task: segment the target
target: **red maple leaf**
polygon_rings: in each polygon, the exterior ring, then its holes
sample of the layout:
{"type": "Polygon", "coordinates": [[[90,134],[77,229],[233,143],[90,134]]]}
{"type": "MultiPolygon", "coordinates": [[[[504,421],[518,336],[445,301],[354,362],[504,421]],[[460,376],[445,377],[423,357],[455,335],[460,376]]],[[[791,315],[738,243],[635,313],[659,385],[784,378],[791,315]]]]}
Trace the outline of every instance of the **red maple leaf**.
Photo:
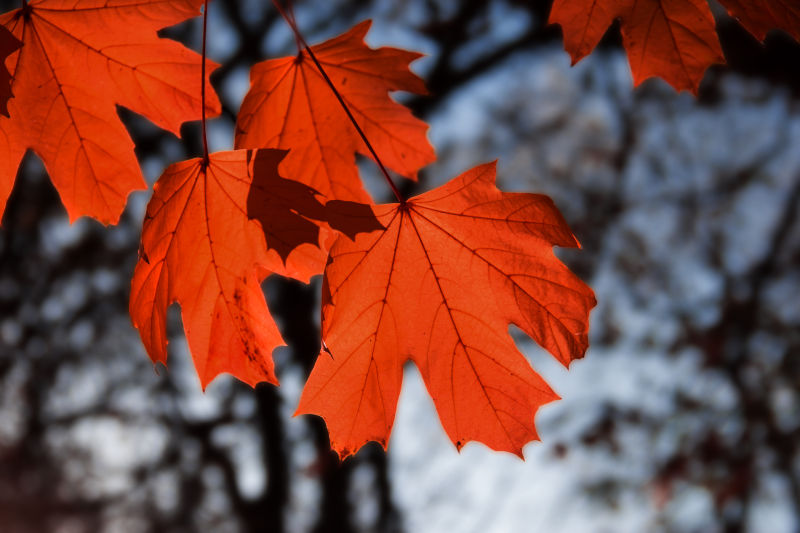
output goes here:
{"type": "MultiPolygon", "coordinates": [[[[116,223],[131,191],[146,187],[133,150],[133,144],[117,115],[116,104],[143,115],[159,126],[178,135],[181,122],[199,118],[201,112],[200,93],[201,67],[198,55],[176,42],[158,37],[155,31],[197,15],[201,0],[34,0],[25,7],[0,16],[0,24],[10,30],[24,45],[8,62],[14,78],[12,87],[15,97],[9,102],[10,118],[0,118],[0,215],[12,189],[18,165],[26,150],[31,148],[42,159],[65,206],[71,220],[86,214],[106,223],[116,223]]],[[[220,107],[214,95],[207,105],[208,112],[218,114],[220,107]]]]}
{"type": "MultiPolygon", "coordinates": [[[[361,183],[355,161],[355,153],[368,154],[364,144],[328,85],[305,50],[297,56],[270,60],[255,65],[251,71],[251,87],[242,104],[236,124],[236,147],[291,149],[281,168],[285,175],[308,184],[328,197],[345,200],[370,201],[361,183]]],[[[371,23],[366,20],[340,36],[313,47],[313,52],[384,163],[404,176],[415,179],[417,170],[435,160],[433,149],[426,138],[427,124],[412,116],[409,110],[389,98],[389,91],[405,91],[424,94],[426,90],[423,81],[408,69],[409,63],[421,56],[417,53],[386,47],[375,50],[366,46],[364,39],[371,23]]]]}
{"type": "Polygon", "coordinates": [[[474,439],[496,449],[521,454],[522,445],[537,437],[533,418],[538,407],[558,398],[517,349],[508,332],[508,324],[515,324],[566,365],[587,349],[588,315],[595,302],[592,291],[553,255],[552,246],[578,247],[578,243],[550,199],[538,194],[502,193],[494,186],[495,164],[486,164],[470,170],[445,185],[400,204],[381,205],[373,208],[385,230],[351,238],[339,237],[331,249],[323,285],[323,338],[329,353],[321,353],[301,397],[298,413],[318,414],[326,420],[334,449],[344,458],[371,440],[386,444],[393,423],[404,363],[409,358],[418,365],[445,429],[457,448],[474,439]]]}
{"type": "Polygon", "coordinates": [[[800,40],[800,3],[796,0],[719,0],[733,17],[737,18],[743,26],[757,38],[763,41],[769,31],[776,29],[781,29],[792,35],[795,39],[800,40]]]}
{"type": "Polygon", "coordinates": [[[171,165],[157,181],[144,220],[140,254],[132,282],[130,313],[152,361],[167,363],[166,312],[172,302],[180,303],[189,347],[203,388],[218,374],[226,372],[253,386],[260,381],[276,383],[271,354],[283,341],[267,308],[260,282],[273,272],[307,282],[311,276],[322,272],[326,256],[319,244],[334,237],[327,224],[350,236],[379,227],[368,206],[344,202],[323,203],[318,193],[306,185],[280,177],[276,168],[287,152],[278,150],[239,150],[211,154],[207,168],[199,158],[171,165]]]}
{"type": "Polygon", "coordinates": [[[166,310],[173,300],[181,305],[186,335],[199,377],[204,388],[218,373],[227,372],[252,385],[262,381],[276,382],[271,356],[272,349],[284,344],[267,308],[260,282],[273,270],[305,281],[322,269],[325,257],[319,246],[319,226],[285,208],[274,212],[269,233],[277,236],[274,247],[286,254],[267,250],[264,225],[248,216],[248,197],[252,194],[270,199],[271,203],[301,206],[317,202],[312,191],[303,185],[280,178],[276,167],[286,152],[273,150],[239,151],[211,154],[207,168],[199,158],[171,165],[157,181],[145,218],[139,259],[132,282],[130,313],[152,360],[167,363],[166,310]]]}
{"type": "Polygon", "coordinates": [[[574,64],[591,52],[614,20],[619,18],[624,46],[627,51],[635,86],[652,77],[659,76],[678,90],[688,90],[696,94],[700,82],[707,68],[715,63],[723,63],[724,59],[715,29],[715,22],[706,0],[554,0],[549,21],[562,27],[566,49],[570,54],[574,64]]]}
{"type": "Polygon", "coordinates": [[[0,25],[0,114],[9,117],[7,105],[8,101],[13,95],[11,89],[11,84],[12,78],[11,74],[5,65],[6,58],[18,49],[22,43],[17,39],[4,27],[0,25]]]}

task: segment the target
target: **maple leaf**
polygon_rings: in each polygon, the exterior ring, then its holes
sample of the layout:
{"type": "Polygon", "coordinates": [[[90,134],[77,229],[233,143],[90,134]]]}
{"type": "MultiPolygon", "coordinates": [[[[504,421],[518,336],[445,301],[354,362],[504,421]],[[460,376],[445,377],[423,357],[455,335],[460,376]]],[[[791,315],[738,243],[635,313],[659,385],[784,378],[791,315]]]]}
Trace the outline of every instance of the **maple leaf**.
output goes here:
{"type": "Polygon", "coordinates": [[[203,388],[219,373],[227,372],[252,385],[262,380],[276,383],[271,356],[272,350],[284,343],[267,308],[260,283],[272,270],[304,281],[321,270],[326,256],[318,247],[319,227],[289,209],[274,210],[269,226],[265,228],[266,216],[259,221],[248,216],[248,203],[258,203],[258,199],[268,198],[270,203],[295,205],[298,210],[312,203],[312,210],[322,207],[307,186],[279,178],[277,167],[285,152],[273,150],[239,151],[211,154],[207,168],[197,159],[176,163],[167,168],[156,184],[144,221],[140,255],[132,282],[130,313],[152,360],[167,363],[166,310],[173,301],[180,302],[187,339],[203,388]],[[267,249],[265,234],[280,244],[272,250],[267,249]]]}
{"type": "Polygon", "coordinates": [[[796,40],[800,40],[800,3],[794,0],[719,0],[733,17],[737,18],[744,27],[759,40],[763,41],[767,33],[773,29],[781,29],[793,36],[796,40]]]}
{"type": "MultiPolygon", "coordinates": [[[[10,119],[0,118],[0,215],[12,188],[18,165],[26,150],[32,148],[43,161],[72,221],[87,214],[105,223],[116,223],[131,190],[146,188],[133,149],[133,144],[115,111],[118,104],[142,115],[161,127],[178,135],[181,122],[199,118],[201,111],[199,84],[201,77],[200,56],[176,42],[158,37],[155,31],[197,15],[203,0],[33,0],[24,8],[0,15],[0,23],[25,45],[8,61],[13,77],[14,99],[10,101],[10,119]]],[[[214,95],[206,105],[209,113],[218,114],[221,106],[214,95]]],[[[210,71],[217,66],[209,61],[210,71]]]]}
{"type": "Polygon", "coordinates": [[[340,236],[331,249],[323,284],[323,338],[329,353],[321,353],[302,394],[297,413],[316,414],[325,418],[334,448],[344,458],[372,439],[386,445],[395,414],[405,360],[412,359],[419,368],[447,433],[459,449],[469,440],[479,440],[494,449],[521,454],[522,445],[537,437],[533,418],[538,407],[558,398],[513,344],[507,326],[514,323],[566,365],[587,349],[588,315],[595,302],[593,292],[553,255],[552,246],[578,247],[578,243],[552,201],[543,195],[500,192],[495,186],[495,164],[488,164],[473,168],[445,185],[400,204],[375,206],[375,213],[385,230],[357,236],[354,241],[340,236]]]}
{"type": "Polygon", "coordinates": [[[562,27],[566,50],[571,54],[573,65],[591,52],[615,19],[620,19],[622,36],[636,86],[651,77],[660,76],[677,90],[688,90],[696,94],[700,82],[707,68],[715,63],[723,63],[724,59],[716,32],[714,19],[706,0],[554,0],[549,21],[562,27]]]}
{"type": "Polygon", "coordinates": [[[9,117],[7,105],[8,101],[13,95],[11,89],[11,84],[12,78],[11,74],[5,65],[5,59],[23,44],[17,39],[4,27],[0,25],[0,114],[9,117]]]}
{"type": "MultiPolygon", "coordinates": [[[[359,135],[307,52],[303,51],[297,56],[265,61],[254,66],[251,71],[251,88],[244,99],[237,119],[235,144],[237,148],[292,148],[281,168],[285,175],[306,183],[330,198],[368,202],[369,198],[360,181],[355,161],[355,152],[369,155],[359,135]]],[[[313,47],[313,52],[384,163],[407,178],[416,179],[417,170],[435,160],[434,151],[426,137],[427,124],[411,115],[410,110],[389,98],[388,91],[405,91],[422,94],[427,93],[423,81],[409,70],[408,64],[421,56],[417,53],[386,47],[375,50],[366,46],[364,38],[372,22],[366,20],[340,36],[313,47]]]]}
{"type": "Polygon", "coordinates": [[[219,374],[226,372],[251,385],[264,381],[276,383],[271,356],[273,349],[284,344],[268,309],[259,283],[270,274],[275,273],[303,281],[322,272],[326,257],[319,244],[335,237],[329,226],[351,237],[380,227],[368,206],[346,202],[330,202],[326,206],[318,193],[306,185],[280,177],[277,169],[286,152],[279,150],[239,150],[210,154],[208,167],[198,158],[170,165],[157,182],[145,216],[139,259],[132,280],[130,315],[153,362],[167,363],[166,312],[172,301],[181,305],[187,341],[203,388],[219,374]]]}

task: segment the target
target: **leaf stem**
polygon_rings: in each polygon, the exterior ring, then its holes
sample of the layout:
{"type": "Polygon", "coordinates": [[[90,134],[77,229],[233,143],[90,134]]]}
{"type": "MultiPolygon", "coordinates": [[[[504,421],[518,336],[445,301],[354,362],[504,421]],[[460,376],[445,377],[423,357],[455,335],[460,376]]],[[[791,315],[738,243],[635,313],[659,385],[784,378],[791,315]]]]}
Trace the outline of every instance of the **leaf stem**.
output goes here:
{"type": "Polygon", "coordinates": [[[202,47],[201,54],[201,105],[202,111],[201,119],[203,150],[203,156],[202,165],[205,169],[209,164],[209,152],[207,139],[206,116],[206,50],[208,7],[208,0],[204,0],[203,17],[202,47]]]}
{"type": "MultiPolygon", "coordinates": [[[[287,11],[291,22],[290,26],[296,27],[296,20],[293,5],[290,0],[287,0],[287,11]]],[[[302,53],[304,47],[303,43],[298,35],[298,32],[293,31],[294,36],[298,50],[298,54],[302,53]]]]}
{"type": "Polygon", "coordinates": [[[386,181],[400,204],[406,204],[405,199],[393,181],[384,165],[343,98],[331,80],[300,32],[294,20],[294,16],[289,16],[280,4],[279,0],[272,0],[273,4],[290,27],[294,33],[296,39],[303,47],[330,88],[366,146],[368,150],[379,167],[386,181]]]}

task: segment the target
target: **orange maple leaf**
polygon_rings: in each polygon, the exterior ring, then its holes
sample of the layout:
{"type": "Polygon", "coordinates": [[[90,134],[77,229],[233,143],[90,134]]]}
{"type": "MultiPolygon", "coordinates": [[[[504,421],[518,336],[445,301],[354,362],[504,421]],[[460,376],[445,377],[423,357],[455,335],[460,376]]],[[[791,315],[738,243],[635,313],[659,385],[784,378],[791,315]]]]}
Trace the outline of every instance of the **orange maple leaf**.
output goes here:
{"type": "Polygon", "coordinates": [[[763,41],[770,30],[781,29],[793,36],[796,40],[800,40],[800,3],[796,0],[719,0],[733,17],[737,18],[744,27],[759,40],[763,41]]]}
{"type": "MultiPolygon", "coordinates": [[[[0,23],[25,45],[8,62],[12,73],[15,98],[10,101],[10,118],[0,118],[0,215],[12,189],[18,165],[26,150],[30,148],[42,159],[62,199],[71,221],[86,214],[106,223],[116,223],[131,190],[146,188],[133,149],[133,144],[117,115],[116,104],[143,115],[159,126],[178,135],[181,122],[199,118],[201,111],[199,84],[201,69],[199,56],[177,42],[159,38],[155,31],[197,15],[201,0],[34,0],[25,7],[0,16],[0,23]]],[[[221,107],[214,95],[206,105],[209,113],[218,114],[221,107]]],[[[209,61],[209,70],[217,66],[209,61]]]]}
{"type": "Polygon", "coordinates": [[[259,283],[273,271],[305,281],[322,270],[326,255],[319,249],[320,227],[287,207],[302,211],[309,206],[314,217],[323,206],[307,186],[281,178],[276,169],[285,152],[274,150],[238,151],[211,154],[207,168],[199,158],[171,165],[157,181],[145,216],[140,254],[132,282],[130,313],[152,360],[167,363],[166,310],[173,301],[181,305],[186,336],[203,388],[219,373],[228,372],[252,386],[261,381],[276,382],[270,353],[283,342],[269,311],[259,283]],[[258,221],[248,215],[248,203],[262,204],[272,218],[258,221]],[[265,232],[273,247],[268,251],[265,232]]]}
{"type": "MultiPolygon", "coordinates": [[[[368,202],[369,198],[360,181],[355,161],[356,152],[369,155],[359,135],[307,53],[303,51],[297,56],[265,61],[254,66],[251,71],[251,88],[244,99],[237,119],[235,144],[237,148],[269,148],[292,149],[281,167],[285,175],[308,184],[330,198],[368,202]]],[[[418,169],[435,160],[434,151],[426,137],[427,124],[413,116],[407,108],[393,101],[388,95],[388,91],[405,91],[424,94],[426,90],[423,81],[408,69],[409,63],[421,56],[417,53],[386,47],[375,50],[366,46],[364,38],[372,22],[366,20],[340,36],[313,47],[313,52],[384,163],[390,168],[414,180],[418,169]]]]}
{"type": "Polygon", "coordinates": [[[5,65],[6,58],[18,49],[23,44],[18,40],[4,27],[0,25],[0,114],[9,117],[7,105],[8,101],[13,95],[11,89],[11,84],[12,78],[11,74],[5,65]]]}
{"type": "Polygon", "coordinates": [[[563,30],[565,47],[571,56],[574,64],[591,52],[615,19],[620,19],[622,36],[636,87],[648,78],[657,76],[662,78],[678,90],[688,90],[696,94],[700,82],[707,68],[715,63],[723,63],[724,59],[715,28],[715,22],[706,0],[555,0],[552,7],[549,22],[559,24],[563,30]]]}
{"type": "Polygon", "coordinates": [[[558,398],[517,349],[508,331],[508,325],[514,323],[566,365],[583,355],[587,347],[588,315],[595,302],[593,292],[553,255],[552,246],[578,247],[578,243],[552,201],[543,195],[500,192],[494,185],[495,164],[487,164],[472,169],[442,186],[403,203],[373,207],[385,230],[358,236],[354,241],[340,236],[331,249],[323,285],[323,338],[329,353],[321,353],[303,391],[297,413],[316,414],[325,418],[333,446],[342,458],[354,453],[370,439],[386,445],[394,419],[404,363],[409,358],[419,367],[446,431],[458,448],[471,440],[521,455],[522,445],[538,437],[533,418],[538,407],[558,398]]]}
{"type": "Polygon", "coordinates": [[[318,193],[306,185],[280,177],[277,168],[286,151],[268,150],[241,150],[211,154],[207,168],[200,158],[176,163],[167,168],[156,184],[145,217],[139,258],[132,281],[130,315],[153,362],[167,363],[166,312],[172,301],[181,305],[187,341],[203,388],[220,373],[226,372],[251,385],[264,381],[276,383],[271,356],[273,349],[284,344],[266,305],[260,282],[273,272],[303,281],[322,272],[326,256],[320,245],[334,237],[328,226],[351,236],[380,227],[368,206],[346,202],[331,202],[326,206],[318,193]]]}

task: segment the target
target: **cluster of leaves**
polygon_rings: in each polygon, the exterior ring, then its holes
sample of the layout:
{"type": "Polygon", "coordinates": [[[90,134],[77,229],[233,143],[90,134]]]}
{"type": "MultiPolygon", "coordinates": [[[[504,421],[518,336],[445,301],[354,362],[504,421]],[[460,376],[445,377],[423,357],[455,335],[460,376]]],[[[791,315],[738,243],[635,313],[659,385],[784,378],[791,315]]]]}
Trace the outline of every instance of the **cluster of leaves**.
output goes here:
{"type": "MultiPolygon", "coordinates": [[[[144,220],[139,260],[132,282],[130,313],[152,360],[167,363],[166,309],[179,302],[187,339],[202,385],[225,371],[252,385],[264,381],[277,384],[271,353],[284,343],[267,307],[260,283],[272,273],[304,281],[322,273],[322,350],[304,390],[298,411],[324,417],[335,449],[344,458],[372,439],[386,445],[392,425],[406,359],[418,365],[448,435],[458,447],[472,440],[521,455],[522,445],[536,438],[535,410],[557,397],[516,348],[508,332],[509,323],[518,326],[564,364],[583,356],[588,344],[588,315],[595,302],[592,291],[553,256],[553,246],[575,247],[579,244],[551,200],[543,195],[501,193],[495,186],[495,164],[481,165],[418,197],[405,199],[398,192],[383,165],[410,180],[436,157],[426,138],[427,125],[389,97],[389,91],[426,92],[423,82],[407,68],[419,54],[391,48],[370,49],[364,42],[368,22],[313,48],[301,43],[299,55],[257,63],[251,71],[251,85],[236,122],[235,149],[170,165],[157,182],[144,220]],[[399,202],[376,206],[360,183],[355,154],[370,156],[380,165],[399,202]]],[[[72,220],[87,215],[106,223],[116,223],[130,192],[145,186],[130,140],[116,114],[115,105],[125,106],[177,135],[181,122],[219,113],[219,103],[205,75],[217,66],[177,43],[158,37],[155,31],[199,14],[203,0],[24,0],[22,8],[0,16],[0,54],[9,70],[0,70],[0,210],[6,203],[21,156],[30,148],[42,159],[72,220]]],[[[695,88],[706,66],[722,58],[706,34],[711,12],[702,0],[556,2],[550,18],[564,27],[567,48],[576,60],[591,51],[613,18],[620,18],[636,82],[657,72],[678,88],[695,88]]],[[[728,0],[724,3],[755,33],[799,12],[787,3],[750,19],[743,3],[728,0]]]]}
{"type": "MultiPolygon", "coordinates": [[[[707,0],[554,0],[549,22],[562,25],[565,47],[575,63],[589,54],[599,42],[612,22],[619,20],[624,45],[627,50],[635,86],[650,77],[661,77],[678,90],[689,90],[696,94],[705,72],[712,64],[725,62],[715,27],[715,21],[707,0]]],[[[762,42],[771,29],[781,29],[800,40],[800,4],[793,0],[718,0],[731,16],[737,19],[754,36],[762,42]]]]}

